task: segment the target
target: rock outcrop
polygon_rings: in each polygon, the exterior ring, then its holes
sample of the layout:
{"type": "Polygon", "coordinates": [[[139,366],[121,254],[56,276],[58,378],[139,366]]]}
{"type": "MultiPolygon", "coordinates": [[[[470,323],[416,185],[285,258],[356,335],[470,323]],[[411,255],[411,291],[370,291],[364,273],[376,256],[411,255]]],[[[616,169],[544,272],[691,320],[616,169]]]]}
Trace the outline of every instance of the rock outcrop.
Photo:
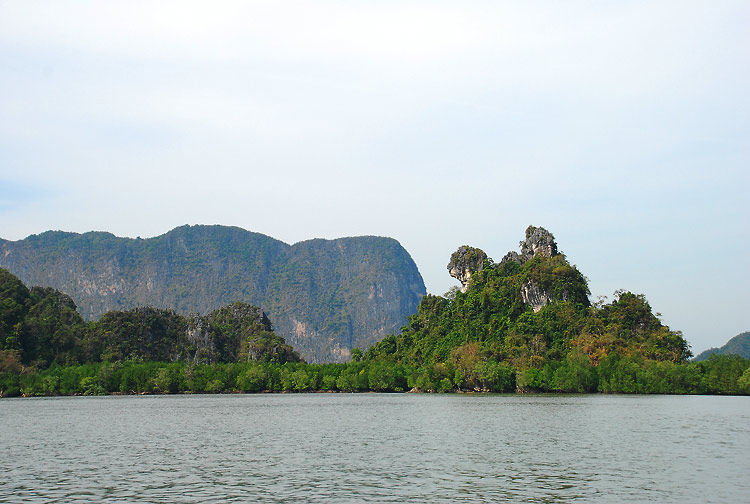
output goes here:
{"type": "Polygon", "coordinates": [[[450,261],[447,267],[450,275],[460,281],[462,285],[461,292],[465,292],[468,288],[472,274],[478,272],[491,265],[491,261],[485,252],[480,249],[464,245],[451,255],[450,261]]]}
{"type": "Polygon", "coordinates": [[[558,255],[557,245],[553,235],[543,227],[528,226],[525,233],[526,238],[519,243],[521,253],[514,251],[508,252],[503,258],[499,264],[501,265],[509,261],[514,261],[518,263],[523,264],[538,254],[548,257],[553,257],[558,255]]]}
{"type": "Polygon", "coordinates": [[[503,258],[499,264],[500,265],[501,265],[507,262],[517,262],[517,263],[521,264],[525,261],[519,253],[515,251],[509,251],[503,258]]]}
{"type": "MultiPolygon", "coordinates": [[[[519,260],[522,264],[530,260],[537,254],[550,258],[558,255],[557,245],[552,234],[543,227],[528,226],[525,233],[526,239],[520,242],[521,252],[519,260]]],[[[551,293],[536,285],[533,280],[530,280],[522,286],[521,293],[522,298],[525,304],[529,305],[533,308],[534,312],[538,312],[543,306],[552,301],[552,297],[551,293]]]]}
{"type": "Polygon", "coordinates": [[[532,280],[528,280],[521,288],[521,296],[524,303],[532,307],[533,311],[536,313],[547,304],[552,301],[552,297],[550,293],[536,285],[532,280]]]}
{"type": "Polygon", "coordinates": [[[521,251],[521,256],[524,262],[533,258],[537,253],[548,257],[552,257],[558,254],[557,245],[552,234],[544,228],[540,227],[529,226],[526,230],[526,239],[520,243],[521,251]]]}
{"type": "MultiPolygon", "coordinates": [[[[551,258],[559,254],[556,242],[552,233],[542,227],[528,226],[525,233],[525,239],[519,243],[521,252],[509,251],[496,266],[491,259],[482,250],[468,246],[462,246],[452,254],[448,267],[451,276],[459,280],[462,286],[461,291],[466,292],[469,287],[472,275],[489,267],[499,267],[510,261],[523,265],[537,255],[551,258]]],[[[532,280],[528,280],[521,288],[520,293],[524,303],[532,307],[535,312],[553,300],[552,294],[538,285],[532,280]]]]}

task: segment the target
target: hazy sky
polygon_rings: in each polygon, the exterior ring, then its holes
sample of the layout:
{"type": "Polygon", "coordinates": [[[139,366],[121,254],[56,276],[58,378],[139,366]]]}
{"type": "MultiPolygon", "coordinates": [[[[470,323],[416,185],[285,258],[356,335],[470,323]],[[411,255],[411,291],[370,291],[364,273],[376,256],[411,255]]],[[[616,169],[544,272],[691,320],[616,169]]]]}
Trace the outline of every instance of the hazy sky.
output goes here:
{"type": "Polygon", "coordinates": [[[157,1],[0,1],[0,237],[15,240],[50,229],[73,231],[106,230],[121,236],[155,237],[181,224],[233,224],[292,243],[318,237],[381,235],[397,238],[417,262],[429,292],[441,294],[457,283],[445,270],[450,254],[462,244],[480,247],[496,260],[518,245],[528,224],[547,227],[556,236],[560,249],[589,279],[593,300],[621,288],[644,294],[671,329],[682,330],[696,353],[749,329],[750,202],[750,1],[494,1],[490,2],[392,1],[219,2],[157,1]]]}

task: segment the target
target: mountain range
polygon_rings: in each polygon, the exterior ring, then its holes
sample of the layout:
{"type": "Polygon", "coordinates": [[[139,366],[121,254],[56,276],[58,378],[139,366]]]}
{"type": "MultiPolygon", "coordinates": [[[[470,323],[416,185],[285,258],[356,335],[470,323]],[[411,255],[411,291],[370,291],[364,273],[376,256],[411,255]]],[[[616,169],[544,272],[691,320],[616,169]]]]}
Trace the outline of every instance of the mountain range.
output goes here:
{"type": "Polygon", "coordinates": [[[0,240],[0,266],[17,276],[26,284],[54,288],[71,296],[85,320],[97,319],[106,312],[144,306],[173,309],[179,313],[197,313],[203,315],[237,301],[260,306],[268,314],[274,329],[309,362],[339,362],[348,360],[352,347],[366,348],[389,334],[398,333],[408,316],[414,313],[425,290],[424,282],[411,256],[395,239],[383,237],[365,236],[330,240],[314,239],[290,245],[265,235],[227,226],[185,225],[153,238],[122,238],[106,232],[77,233],[49,231],[17,241],[0,240]]]}

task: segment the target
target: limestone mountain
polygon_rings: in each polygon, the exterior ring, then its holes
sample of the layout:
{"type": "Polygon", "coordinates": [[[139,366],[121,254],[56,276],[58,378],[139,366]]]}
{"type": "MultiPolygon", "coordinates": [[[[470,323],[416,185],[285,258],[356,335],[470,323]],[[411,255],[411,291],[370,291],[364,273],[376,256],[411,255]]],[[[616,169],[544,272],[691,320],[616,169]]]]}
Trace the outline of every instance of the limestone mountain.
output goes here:
{"type": "Polygon", "coordinates": [[[423,280],[409,253],[395,239],[372,236],[354,237],[331,240],[314,239],[290,245],[270,237],[235,227],[217,226],[181,226],[163,235],[147,239],[120,238],[105,232],[74,233],[51,231],[16,241],[0,240],[0,265],[19,277],[25,284],[52,287],[69,294],[86,320],[96,319],[109,310],[127,310],[139,306],[172,309],[180,313],[206,314],[237,301],[258,305],[268,313],[275,330],[307,360],[313,362],[346,361],[352,347],[367,347],[389,334],[397,332],[416,308],[425,291],[423,280]]]}

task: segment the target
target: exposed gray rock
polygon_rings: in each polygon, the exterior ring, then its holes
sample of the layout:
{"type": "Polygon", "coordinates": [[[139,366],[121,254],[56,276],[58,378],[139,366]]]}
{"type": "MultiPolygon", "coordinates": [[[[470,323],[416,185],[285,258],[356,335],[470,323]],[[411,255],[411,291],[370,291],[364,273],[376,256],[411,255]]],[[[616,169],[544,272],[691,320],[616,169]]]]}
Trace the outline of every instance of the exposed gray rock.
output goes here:
{"type": "Polygon", "coordinates": [[[508,252],[503,258],[498,265],[498,267],[508,262],[512,261],[522,264],[531,259],[538,253],[547,257],[552,257],[558,254],[557,245],[552,234],[544,228],[540,227],[530,226],[526,230],[526,239],[520,242],[521,253],[514,251],[508,252]]]}
{"type": "Polygon", "coordinates": [[[521,295],[524,303],[531,306],[535,313],[552,300],[550,294],[536,285],[533,281],[529,281],[521,287],[521,295]]]}
{"type": "Polygon", "coordinates": [[[544,228],[540,227],[529,226],[526,230],[526,239],[520,243],[522,262],[529,260],[537,254],[541,254],[547,257],[552,257],[558,254],[557,245],[552,234],[544,228]]]}
{"type": "Polygon", "coordinates": [[[509,251],[503,258],[499,264],[500,266],[508,262],[512,262],[523,263],[522,258],[517,251],[509,251]]]}
{"type": "Polygon", "coordinates": [[[216,351],[209,325],[201,315],[194,314],[189,318],[185,335],[188,342],[195,350],[192,360],[195,363],[211,363],[217,361],[216,351]]]}
{"type": "MultiPolygon", "coordinates": [[[[552,234],[543,227],[536,227],[529,225],[525,231],[526,239],[520,242],[521,253],[519,262],[523,263],[531,259],[537,254],[548,257],[552,257],[558,254],[557,245],[552,234]]],[[[534,312],[538,312],[543,306],[552,301],[552,297],[551,293],[536,285],[532,280],[522,286],[521,291],[521,295],[525,304],[529,305],[533,308],[534,312]]]]}
{"type": "MultiPolygon", "coordinates": [[[[509,262],[516,262],[520,264],[524,264],[538,254],[548,257],[558,256],[558,249],[553,235],[543,227],[528,226],[525,233],[526,239],[520,242],[521,253],[510,250],[496,266],[498,267],[509,262]]],[[[461,292],[466,292],[473,273],[488,267],[496,267],[483,251],[469,246],[462,246],[452,255],[448,268],[451,275],[462,283],[461,292]]],[[[530,305],[537,312],[553,299],[551,293],[541,288],[533,282],[529,281],[521,287],[521,295],[524,303],[530,305]]]]}
{"type": "Polygon", "coordinates": [[[470,279],[474,273],[481,271],[492,264],[485,252],[480,249],[464,245],[451,255],[450,261],[447,267],[450,275],[460,281],[462,285],[461,292],[465,292],[468,288],[470,279]]]}

